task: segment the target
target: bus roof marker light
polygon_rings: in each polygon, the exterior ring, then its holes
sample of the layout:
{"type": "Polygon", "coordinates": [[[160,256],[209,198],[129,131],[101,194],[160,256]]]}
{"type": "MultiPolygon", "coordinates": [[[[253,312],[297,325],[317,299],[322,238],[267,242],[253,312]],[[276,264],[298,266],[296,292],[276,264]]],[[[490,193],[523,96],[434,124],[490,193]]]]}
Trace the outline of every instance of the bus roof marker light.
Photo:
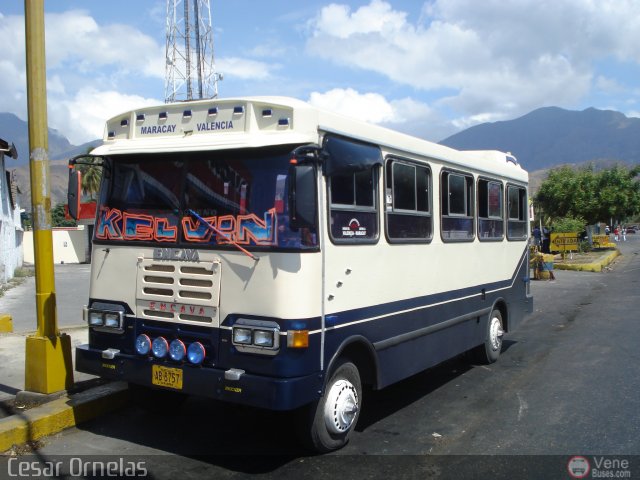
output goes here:
{"type": "Polygon", "coordinates": [[[272,109],[270,108],[266,109],[263,109],[262,112],[262,116],[265,117],[271,117],[273,113],[272,109]]]}
{"type": "Polygon", "coordinates": [[[208,109],[208,115],[210,116],[214,116],[218,114],[218,107],[213,107],[208,109]]]}
{"type": "Polygon", "coordinates": [[[137,122],[144,122],[145,118],[145,114],[143,113],[141,114],[137,114],[136,119],[137,122]]]}
{"type": "Polygon", "coordinates": [[[244,113],[245,109],[243,105],[239,105],[241,106],[235,106],[233,111],[234,115],[241,115],[244,113]]]}
{"type": "Polygon", "coordinates": [[[110,139],[114,139],[116,135],[114,131],[109,131],[107,136],[109,140],[110,139]]]}
{"type": "Polygon", "coordinates": [[[192,116],[192,111],[189,109],[183,111],[183,117],[188,118],[192,116]]]}
{"type": "Polygon", "coordinates": [[[168,113],[165,111],[159,113],[159,119],[162,120],[166,120],[168,117],[168,113]]]}
{"type": "Polygon", "coordinates": [[[278,126],[289,126],[290,124],[290,119],[286,117],[285,117],[278,119],[278,126]]]}
{"type": "Polygon", "coordinates": [[[127,127],[129,122],[128,119],[122,119],[120,122],[120,126],[123,127],[127,127]]]}

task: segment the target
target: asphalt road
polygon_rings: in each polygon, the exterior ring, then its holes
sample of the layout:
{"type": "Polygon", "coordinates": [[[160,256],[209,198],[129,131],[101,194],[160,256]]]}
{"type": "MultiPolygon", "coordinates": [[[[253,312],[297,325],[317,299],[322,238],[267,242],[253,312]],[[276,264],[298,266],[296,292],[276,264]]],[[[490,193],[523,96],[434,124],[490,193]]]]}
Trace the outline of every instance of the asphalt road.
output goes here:
{"type": "Polygon", "coordinates": [[[638,282],[640,278],[640,236],[629,235],[626,243],[620,245],[623,255],[604,273],[556,271],[556,282],[534,281],[535,311],[519,329],[505,340],[502,354],[496,365],[472,365],[460,357],[378,392],[367,392],[360,421],[349,444],[340,451],[324,456],[306,456],[290,434],[292,418],[286,414],[256,410],[190,397],[181,408],[156,414],[136,405],[67,431],[47,440],[37,451],[39,461],[79,455],[117,455],[126,462],[144,461],[145,470],[153,478],[242,478],[256,473],[269,478],[355,478],[570,478],[566,465],[573,455],[584,455],[593,465],[599,458],[630,461],[630,478],[640,478],[640,374],[640,339],[638,282]]]}

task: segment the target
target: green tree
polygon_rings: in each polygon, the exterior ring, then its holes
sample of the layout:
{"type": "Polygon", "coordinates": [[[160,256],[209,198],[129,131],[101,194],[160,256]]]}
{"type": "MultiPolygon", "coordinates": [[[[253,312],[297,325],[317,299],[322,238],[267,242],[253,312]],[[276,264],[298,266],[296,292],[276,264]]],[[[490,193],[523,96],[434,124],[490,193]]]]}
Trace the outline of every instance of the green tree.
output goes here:
{"type": "Polygon", "coordinates": [[[92,157],[82,161],[90,162],[90,164],[80,164],[79,169],[82,175],[81,180],[81,187],[84,194],[89,196],[91,200],[95,200],[95,194],[99,191],[102,175],[102,168],[99,164],[102,160],[92,157]]]}
{"type": "Polygon", "coordinates": [[[608,222],[611,218],[623,220],[640,212],[640,183],[636,178],[640,172],[640,166],[630,169],[623,166],[617,166],[597,172],[592,164],[588,166],[577,169],[566,166],[551,170],[548,177],[542,184],[534,199],[534,204],[546,214],[553,219],[565,217],[584,218],[588,224],[594,224],[601,221],[608,222]]]}
{"type": "Polygon", "coordinates": [[[640,173],[640,165],[630,169],[621,166],[617,166],[610,169],[600,172],[598,185],[600,201],[599,218],[606,221],[611,218],[624,221],[640,212],[640,183],[636,178],[640,173]]]}
{"type": "Polygon", "coordinates": [[[587,225],[587,222],[583,218],[565,217],[556,219],[553,223],[553,231],[557,233],[572,233],[577,232],[579,233],[583,231],[587,225]]]}
{"type": "Polygon", "coordinates": [[[76,222],[72,220],[67,220],[65,217],[65,203],[60,203],[55,206],[51,211],[52,221],[52,227],[73,227],[78,226],[76,222]]]}

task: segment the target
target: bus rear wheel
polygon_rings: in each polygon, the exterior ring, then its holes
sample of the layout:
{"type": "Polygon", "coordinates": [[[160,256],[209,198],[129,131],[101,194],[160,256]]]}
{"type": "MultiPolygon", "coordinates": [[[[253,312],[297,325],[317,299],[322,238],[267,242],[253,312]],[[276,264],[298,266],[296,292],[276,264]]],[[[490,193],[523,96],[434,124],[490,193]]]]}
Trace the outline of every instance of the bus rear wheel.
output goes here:
{"type": "Polygon", "coordinates": [[[325,453],[341,448],[346,444],[358,420],[360,412],[362,399],[362,388],[360,376],[358,369],[353,363],[347,360],[343,360],[336,367],[327,383],[323,397],[313,403],[304,410],[302,414],[304,417],[300,423],[302,438],[307,447],[316,452],[325,453]]]}
{"type": "Polygon", "coordinates": [[[502,341],[504,333],[502,315],[499,309],[493,309],[488,319],[485,340],[483,344],[475,348],[473,352],[475,358],[479,363],[490,364],[496,362],[501,352],[502,346],[502,341]]]}

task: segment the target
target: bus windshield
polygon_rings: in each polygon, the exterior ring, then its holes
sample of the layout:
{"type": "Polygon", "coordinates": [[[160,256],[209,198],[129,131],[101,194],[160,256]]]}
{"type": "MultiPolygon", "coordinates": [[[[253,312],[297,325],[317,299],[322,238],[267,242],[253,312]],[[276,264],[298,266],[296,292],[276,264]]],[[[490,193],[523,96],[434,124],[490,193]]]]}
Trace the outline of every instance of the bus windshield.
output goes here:
{"type": "Polygon", "coordinates": [[[274,148],[147,154],[122,154],[108,158],[97,216],[94,240],[99,243],[141,242],[171,246],[213,248],[228,247],[231,242],[244,246],[299,250],[317,248],[316,228],[292,230],[289,226],[287,199],[287,176],[292,146],[274,148]]]}

